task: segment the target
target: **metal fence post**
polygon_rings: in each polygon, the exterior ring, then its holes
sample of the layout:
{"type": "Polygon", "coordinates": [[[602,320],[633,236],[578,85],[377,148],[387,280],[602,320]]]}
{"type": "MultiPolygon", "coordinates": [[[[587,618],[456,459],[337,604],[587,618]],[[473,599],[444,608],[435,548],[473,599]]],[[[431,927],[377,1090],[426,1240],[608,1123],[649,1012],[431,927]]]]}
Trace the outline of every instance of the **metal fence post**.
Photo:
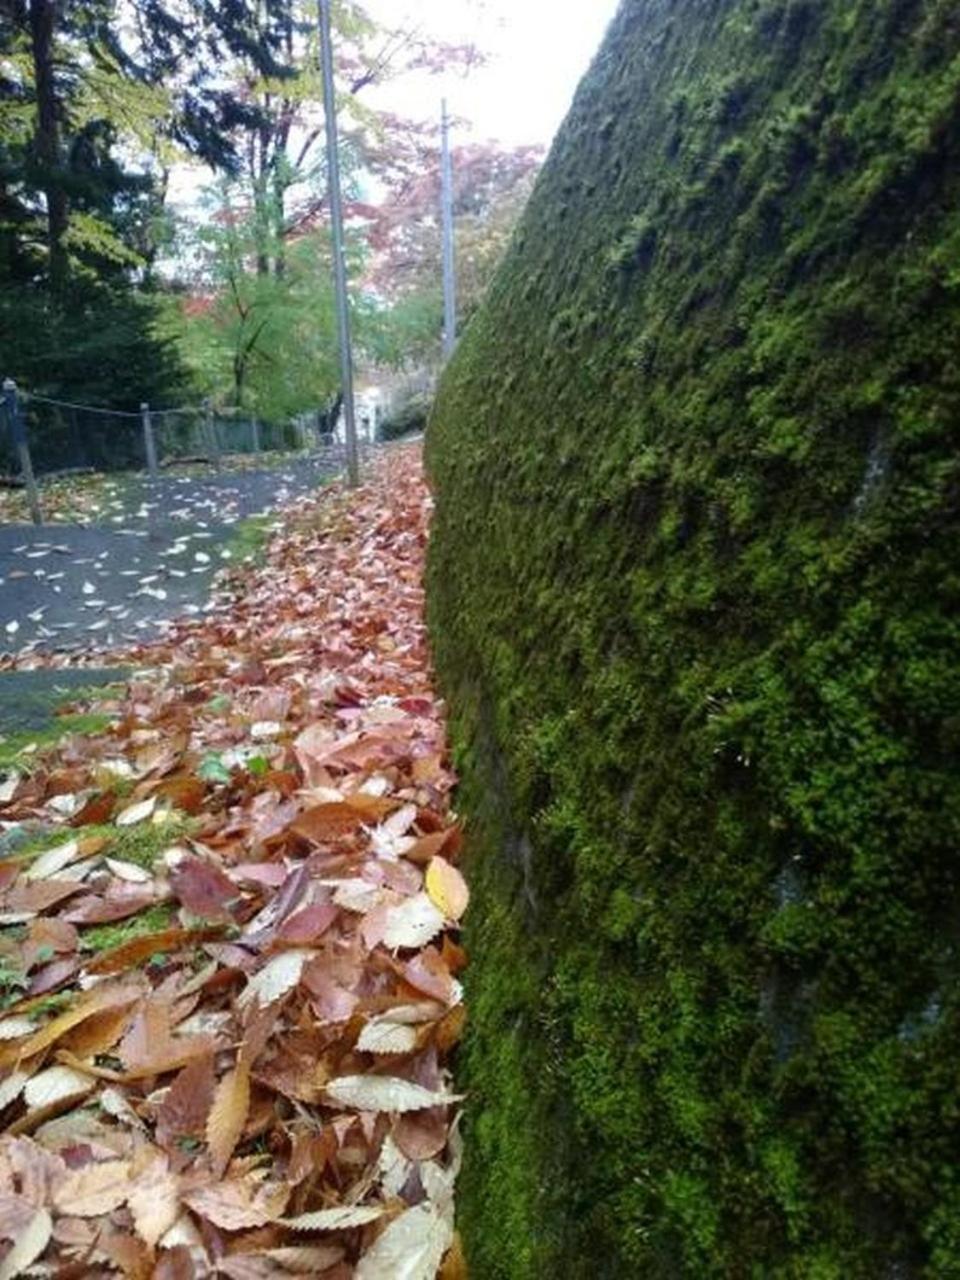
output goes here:
{"type": "Polygon", "coordinates": [[[252,430],[253,452],[258,455],[261,451],[261,440],[259,419],[254,418],[252,422],[252,430]]]}
{"type": "Polygon", "coordinates": [[[7,378],[3,384],[4,398],[11,430],[11,436],[18,458],[28,498],[32,521],[37,525],[43,524],[38,491],[24,423],[21,414],[17,385],[13,379],[7,378]]]}
{"type": "Polygon", "coordinates": [[[221,455],[214,417],[212,401],[208,400],[205,403],[205,417],[206,433],[214,464],[219,469],[221,462],[221,455]]]}
{"type": "Polygon", "coordinates": [[[149,404],[144,402],[141,406],[142,423],[147,466],[150,477],[155,480],[158,478],[158,460],[149,404]]]}

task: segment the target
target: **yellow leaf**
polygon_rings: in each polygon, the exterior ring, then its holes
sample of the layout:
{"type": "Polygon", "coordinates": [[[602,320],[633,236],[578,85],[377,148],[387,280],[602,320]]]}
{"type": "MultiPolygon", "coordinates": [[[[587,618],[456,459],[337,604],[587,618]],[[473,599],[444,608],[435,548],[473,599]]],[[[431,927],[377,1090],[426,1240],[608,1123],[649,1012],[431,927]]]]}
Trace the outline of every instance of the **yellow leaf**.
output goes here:
{"type": "Polygon", "coordinates": [[[469,902],[469,890],[461,873],[441,856],[436,856],[431,860],[426,873],[425,886],[430,898],[447,919],[459,920],[466,910],[469,902]]]}
{"type": "Polygon", "coordinates": [[[132,1002],[139,993],[131,988],[95,987],[89,995],[81,999],[72,1007],[48,1023],[26,1042],[18,1047],[21,1059],[33,1056],[54,1043],[68,1031],[94,1014],[109,1008],[132,1002]]]}
{"type": "Polygon", "coordinates": [[[222,1078],[216,1089],[206,1128],[206,1137],[216,1174],[220,1177],[226,1167],[240,1138],[248,1115],[250,1099],[249,1067],[242,1062],[222,1078]]]}

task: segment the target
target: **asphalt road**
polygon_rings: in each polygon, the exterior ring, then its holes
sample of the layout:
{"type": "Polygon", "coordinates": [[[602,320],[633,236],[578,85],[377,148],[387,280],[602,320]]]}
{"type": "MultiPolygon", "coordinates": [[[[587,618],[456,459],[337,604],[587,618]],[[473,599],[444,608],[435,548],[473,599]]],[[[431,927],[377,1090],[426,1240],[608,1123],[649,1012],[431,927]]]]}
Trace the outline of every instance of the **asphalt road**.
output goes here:
{"type": "Polygon", "coordinates": [[[164,476],[154,482],[132,479],[119,490],[102,522],[91,526],[0,525],[0,652],[105,648],[127,641],[146,641],[158,637],[162,620],[203,610],[213,574],[231,558],[228,544],[238,521],[268,512],[299,494],[309,492],[336,473],[335,463],[327,457],[298,457],[286,465],[258,471],[214,474],[200,477],[164,476]]]}

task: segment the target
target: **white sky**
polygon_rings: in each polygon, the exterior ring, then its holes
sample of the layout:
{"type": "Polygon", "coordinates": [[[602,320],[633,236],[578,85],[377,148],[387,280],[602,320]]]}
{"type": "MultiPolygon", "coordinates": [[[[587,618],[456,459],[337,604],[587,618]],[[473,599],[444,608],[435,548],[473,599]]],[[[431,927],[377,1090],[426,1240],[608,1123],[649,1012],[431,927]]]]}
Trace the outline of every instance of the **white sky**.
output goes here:
{"type": "MultiPolygon", "coordinates": [[[[580,78],[588,68],[619,5],[619,0],[366,0],[371,16],[393,27],[419,26],[424,34],[451,43],[474,43],[488,55],[488,64],[471,72],[468,77],[431,75],[426,71],[412,73],[364,96],[367,102],[416,119],[439,118],[440,98],[446,93],[451,114],[456,119],[453,141],[495,139],[507,145],[549,144],[565,116],[580,78]]],[[[172,206],[190,210],[200,188],[209,181],[210,173],[190,166],[176,166],[172,175],[169,197],[172,206]]]]}
{"type": "Polygon", "coordinates": [[[472,136],[477,139],[493,138],[508,144],[549,143],[567,112],[579,80],[588,67],[617,8],[619,0],[367,0],[371,16],[397,26],[408,22],[445,41],[474,43],[490,55],[490,63],[464,79],[431,76],[424,72],[393,84],[384,93],[383,103],[412,116],[425,117],[439,110],[439,99],[446,91],[452,115],[472,121],[472,136]]]}

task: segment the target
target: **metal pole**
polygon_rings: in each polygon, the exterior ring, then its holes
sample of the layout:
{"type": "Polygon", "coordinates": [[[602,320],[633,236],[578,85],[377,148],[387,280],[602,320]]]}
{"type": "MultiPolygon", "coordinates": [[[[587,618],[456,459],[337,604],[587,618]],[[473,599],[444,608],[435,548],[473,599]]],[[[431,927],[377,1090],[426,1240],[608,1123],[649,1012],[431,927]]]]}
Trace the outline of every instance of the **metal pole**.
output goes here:
{"type": "Polygon", "coordinates": [[[7,378],[2,385],[10,424],[12,439],[15,446],[28,498],[28,502],[33,523],[37,525],[43,524],[38,491],[23,420],[21,416],[17,386],[14,380],[7,378]]]}
{"type": "Polygon", "coordinates": [[[158,460],[149,404],[145,402],[140,405],[147,467],[151,479],[156,480],[158,476],[158,460]]]}
{"type": "Polygon", "coordinates": [[[348,482],[351,487],[359,485],[359,464],[354,405],[353,374],[345,258],[333,64],[330,0],[318,0],[318,15],[327,149],[328,187],[332,234],[334,277],[338,317],[339,342],[345,428],[348,482]]]}
{"type": "Polygon", "coordinates": [[[257,454],[261,453],[260,421],[255,418],[252,423],[252,444],[253,452],[257,454]]]}
{"type": "Polygon", "coordinates": [[[221,462],[221,455],[219,441],[214,417],[212,401],[208,398],[205,402],[205,421],[206,433],[214,464],[219,470],[221,462]]]}
{"type": "Polygon", "coordinates": [[[442,162],[441,166],[443,250],[444,331],[443,352],[447,360],[453,353],[456,346],[456,289],[453,208],[453,176],[449,134],[450,128],[446,99],[442,99],[442,162]]]}

